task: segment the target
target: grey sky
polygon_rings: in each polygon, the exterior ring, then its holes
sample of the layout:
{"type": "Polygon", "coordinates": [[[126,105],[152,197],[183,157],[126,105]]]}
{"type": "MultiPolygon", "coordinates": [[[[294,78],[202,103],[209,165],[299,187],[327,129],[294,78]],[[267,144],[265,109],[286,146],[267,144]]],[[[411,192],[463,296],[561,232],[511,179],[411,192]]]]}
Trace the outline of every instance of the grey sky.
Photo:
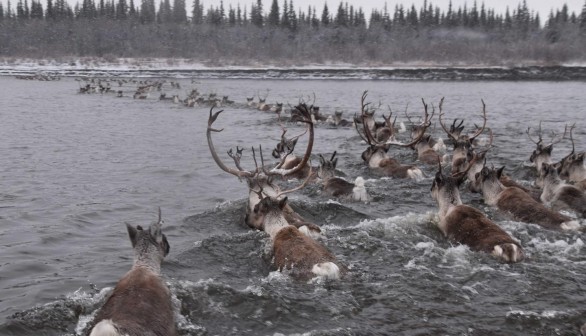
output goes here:
{"type": "MultiPolygon", "coordinates": [[[[549,0],[527,0],[528,7],[538,12],[543,20],[547,18],[552,8],[561,8],[564,2],[568,4],[570,12],[574,11],[579,15],[586,0],[569,0],[565,1],[549,0]]],[[[424,0],[396,0],[392,1],[378,0],[347,0],[347,2],[355,7],[362,7],[367,15],[367,20],[373,8],[382,9],[386,2],[390,11],[392,11],[396,4],[402,4],[405,6],[415,5],[417,9],[421,8],[424,0]]],[[[293,0],[294,5],[298,8],[302,8],[306,12],[309,5],[316,7],[318,13],[321,13],[325,2],[327,2],[330,12],[335,11],[341,0],[293,0]]],[[[504,13],[508,5],[511,10],[516,7],[523,0],[488,0],[484,2],[486,7],[494,8],[499,13],[504,13]]],[[[239,3],[248,8],[257,0],[224,0],[224,4],[226,8],[230,5],[235,6],[239,3]]],[[[432,5],[439,7],[446,11],[450,0],[431,0],[432,5]]],[[[452,4],[456,8],[467,3],[470,8],[475,0],[452,0],[452,4]]],[[[206,9],[211,5],[219,5],[220,0],[199,0],[203,2],[206,9]]],[[[267,11],[270,7],[272,0],[263,0],[263,5],[267,11]]],[[[484,1],[478,0],[477,2],[479,6],[484,1]]],[[[282,6],[283,0],[278,0],[280,6],[282,6]]]]}
{"type": "MultiPolygon", "coordinates": [[[[586,0],[569,0],[563,1],[553,0],[526,0],[529,8],[540,13],[542,23],[547,17],[552,8],[561,8],[564,3],[568,5],[570,12],[574,11],[579,15],[586,0]]],[[[362,7],[368,19],[373,8],[382,9],[386,2],[391,13],[396,4],[402,4],[405,6],[415,5],[417,9],[421,8],[424,0],[396,0],[392,1],[378,0],[345,0],[355,7],[362,7]]],[[[296,8],[301,8],[306,12],[309,5],[314,6],[320,14],[326,1],[331,12],[335,12],[341,0],[292,0],[296,8]]],[[[508,5],[511,10],[515,8],[523,0],[486,0],[484,2],[487,7],[493,8],[499,13],[504,13],[508,5]]],[[[235,7],[239,2],[242,7],[250,8],[252,3],[256,3],[256,0],[223,0],[226,8],[230,5],[235,7]]],[[[430,0],[434,6],[438,6],[443,10],[447,9],[450,0],[430,0]]],[[[452,0],[454,9],[467,3],[470,8],[475,0],[452,0]]],[[[201,0],[206,9],[211,5],[218,6],[221,0],[201,0]]],[[[267,11],[270,7],[272,0],[263,0],[263,5],[267,11]]],[[[186,0],[188,13],[191,11],[193,0],[186,0]]],[[[67,0],[73,6],[77,2],[81,3],[83,0],[67,0]]],[[[16,4],[19,0],[11,0],[12,7],[15,8],[16,4]]],[[[40,0],[44,7],[46,4],[46,0],[40,0]]],[[[5,6],[8,0],[0,0],[5,6]]],[[[278,0],[280,6],[282,6],[284,0],[278,0]]],[[[135,4],[139,4],[141,0],[134,0],[135,4]]],[[[155,0],[157,7],[160,0],[155,0]]],[[[478,0],[479,5],[484,1],[478,0]]],[[[96,4],[100,1],[95,0],[96,4]]]]}

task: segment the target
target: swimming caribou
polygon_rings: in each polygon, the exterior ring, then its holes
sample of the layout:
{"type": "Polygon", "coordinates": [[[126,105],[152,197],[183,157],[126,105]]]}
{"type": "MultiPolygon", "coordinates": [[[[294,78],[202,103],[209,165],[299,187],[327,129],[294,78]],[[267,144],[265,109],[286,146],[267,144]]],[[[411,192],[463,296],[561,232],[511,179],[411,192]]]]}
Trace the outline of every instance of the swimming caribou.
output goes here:
{"type": "Polygon", "coordinates": [[[543,183],[543,191],[541,195],[541,199],[543,203],[549,205],[555,210],[570,210],[574,212],[581,218],[586,218],[586,194],[581,190],[575,186],[567,183],[561,179],[558,173],[558,169],[553,164],[543,163],[541,170],[541,176],[543,183]]]}
{"type": "Polygon", "coordinates": [[[487,122],[486,111],[486,106],[483,100],[481,100],[482,104],[482,111],[483,125],[477,129],[473,135],[462,135],[463,127],[462,125],[463,119],[459,125],[456,125],[457,119],[455,119],[449,131],[441,119],[445,114],[442,109],[443,107],[444,98],[441,98],[439,105],[439,123],[450,139],[453,145],[452,164],[451,172],[454,173],[460,172],[465,170],[466,161],[468,150],[473,147],[474,140],[484,131],[487,122]]]}
{"type": "MultiPolygon", "coordinates": [[[[261,147],[259,151],[261,162],[260,167],[257,162],[254,147],[252,150],[254,159],[256,166],[254,170],[244,170],[241,166],[240,161],[242,156],[243,148],[237,147],[235,154],[232,150],[228,151],[228,156],[233,159],[236,168],[231,168],[224,164],[217,153],[211,137],[212,132],[220,132],[224,129],[216,129],[212,127],[217,118],[223,110],[213,113],[213,107],[210,109],[206,134],[209,148],[213,159],[220,169],[241,179],[245,179],[248,185],[249,189],[248,205],[246,211],[245,223],[250,227],[260,230],[263,228],[262,217],[254,210],[256,205],[260,202],[262,198],[268,196],[277,198],[282,195],[299,189],[305,186],[310,178],[307,178],[299,187],[282,192],[278,186],[272,182],[275,177],[289,177],[294,175],[304,169],[309,160],[312,151],[314,139],[314,129],[308,109],[306,105],[302,104],[295,108],[304,118],[303,122],[307,124],[307,129],[309,132],[309,139],[304,155],[295,166],[288,168],[283,167],[287,158],[287,154],[272,169],[267,169],[264,165],[264,161],[261,147]]],[[[308,233],[318,233],[321,231],[317,225],[308,222],[299,215],[287,204],[283,210],[288,223],[300,228],[308,233]]],[[[312,175],[308,173],[308,177],[312,175]]]]}
{"type": "Polygon", "coordinates": [[[481,171],[476,174],[476,178],[479,182],[481,188],[485,203],[492,206],[496,206],[500,210],[509,214],[513,219],[524,222],[537,224],[547,229],[568,230],[573,230],[578,229],[579,223],[564,215],[546,208],[543,204],[536,201],[530,196],[519,188],[513,187],[505,187],[499,180],[503,172],[504,167],[497,169],[490,169],[484,166],[481,171]]]}
{"type": "Polygon", "coordinates": [[[356,201],[368,202],[370,198],[365,187],[365,180],[361,177],[356,178],[353,183],[346,180],[340,177],[335,177],[335,171],[337,163],[336,153],[335,151],[329,160],[327,160],[320,154],[320,165],[318,169],[318,176],[322,181],[323,189],[325,193],[335,197],[347,198],[356,201]]]}
{"type": "Polygon", "coordinates": [[[460,198],[459,187],[466,177],[466,173],[459,173],[454,176],[443,175],[440,162],[439,169],[434,179],[431,190],[432,198],[438,203],[439,211],[439,220],[438,227],[443,234],[452,241],[469,246],[471,250],[488,253],[505,262],[512,263],[521,261],[525,258],[521,246],[507,233],[496,224],[486,217],[486,215],[477,209],[463,204],[460,198]]]}
{"type": "Polygon", "coordinates": [[[176,334],[172,302],[170,292],[161,277],[160,266],[164,258],[168,255],[170,247],[166,237],[162,232],[163,221],[159,207],[158,221],[144,230],[140,225],[135,227],[126,224],[128,233],[134,252],[134,263],[130,271],[120,279],[104,305],[99,311],[93,321],[90,336],[130,336],[159,335],[172,336],[176,334]]]}
{"type": "MultiPolygon", "coordinates": [[[[393,136],[385,141],[378,141],[373,135],[366,119],[367,104],[365,100],[367,96],[367,90],[362,94],[361,105],[361,116],[364,136],[356,126],[360,123],[355,122],[355,126],[356,130],[362,139],[368,144],[368,148],[364,151],[361,156],[364,161],[368,163],[369,167],[375,171],[385,176],[391,176],[397,178],[411,178],[417,180],[423,179],[423,173],[418,167],[411,165],[403,165],[397,160],[387,154],[391,146],[406,147],[410,147],[416,144],[423,137],[424,133],[421,133],[419,137],[413,140],[409,143],[404,143],[397,141],[393,136]]],[[[429,128],[429,116],[426,109],[424,111],[424,121],[421,123],[429,128]]],[[[355,119],[359,119],[357,116],[355,119]]]]}
{"type": "Polygon", "coordinates": [[[254,211],[261,219],[262,229],[270,235],[274,256],[274,264],[279,271],[288,270],[295,278],[302,279],[309,279],[318,276],[328,279],[339,279],[343,273],[344,269],[328,249],[315,240],[310,238],[296,227],[290,224],[285,215],[285,208],[287,204],[287,197],[280,199],[269,196],[264,196],[260,191],[259,196],[262,200],[255,206],[254,211]]]}
{"type": "Polygon", "coordinates": [[[548,145],[544,145],[542,135],[542,123],[540,120],[539,124],[539,128],[537,132],[538,140],[536,141],[531,137],[530,133],[531,127],[526,130],[526,134],[531,141],[536,144],[536,149],[532,153],[530,157],[530,162],[534,163],[537,171],[537,178],[535,182],[536,185],[541,188],[543,187],[542,172],[543,163],[552,163],[551,156],[553,148],[553,145],[558,143],[564,139],[567,132],[567,125],[564,130],[564,134],[560,137],[556,137],[555,133],[553,133],[553,137],[548,145]]]}

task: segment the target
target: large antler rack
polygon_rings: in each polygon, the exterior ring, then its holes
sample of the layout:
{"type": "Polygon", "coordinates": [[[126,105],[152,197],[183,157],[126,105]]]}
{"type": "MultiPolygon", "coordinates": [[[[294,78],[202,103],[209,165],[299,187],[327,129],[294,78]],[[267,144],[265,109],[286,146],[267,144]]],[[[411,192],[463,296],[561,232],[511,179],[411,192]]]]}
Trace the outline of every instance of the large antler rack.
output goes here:
{"type": "Polygon", "coordinates": [[[531,141],[537,145],[540,145],[542,142],[543,141],[542,136],[542,126],[541,128],[542,121],[539,122],[539,127],[537,135],[538,135],[538,141],[536,141],[531,137],[530,133],[531,127],[528,127],[526,131],[526,133],[528,137],[531,141]]]}
{"type": "MultiPolygon", "coordinates": [[[[540,146],[543,144],[542,131],[542,121],[540,121],[539,124],[538,132],[537,133],[538,137],[538,141],[536,141],[531,137],[530,132],[531,127],[527,127],[526,133],[528,136],[528,138],[538,146],[540,146]]],[[[556,139],[556,133],[552,131],[552,139],[550,143],[551,144],[556,144],[562,141],[565,137],[568,131],[568,126],[566,125],[564,129],[564,132],[561,137],[560,137],[556,139]]],[[[570,127],[570,134],[571,136],[571,132],[575,125],[574,125],[570,127]]]]}
{"type": "MultiPolygon", "coordinates": [[[[384,142],[380,142],[375,139],[371,132],[364,119],[364,113],[362,114],[363,125],[363,129],[365,136],[364,140],[371,146],[385,146],[390,145],[402,147],[410,147],[414,145],[419,142],[424,135],[425,129],[431,125],[427,105],[424,101],[424,119],[421,125],[425,128],[415,139],[408,143],[399,142],[395,139],[391,138],[384,142]]],[[[361,104],[363,113],[366,108],[369,103],[364,103],[367,95],[367,91],[365,91],[362,96],[361,104]]]]}
{"type": "MultiPolygon", "coordinates": [[[[216,129],[211,127],[223,110],[213,113],[213,107],[209,111],[208,125],[206,133],[209,148],[212,156],[217,165],[224,171],[228,173],[236,176],[240,178],[253,178],[258,172],[258,168],[254,171],[246,171],[241,168],[239,162],[240,158],[238,156],[238,163],[236,164],[238,169],[230,168],[224,164],[218,155],[214,146],[211,135],[212,132],[220,132],[224,129],[216,129]]],[[[233,159],[237,162],[234,155],[233,159]]],[[[238,147],[237,149],[237,156],[238,154],[238,147]]],[[[229,155],[231,155],[229,151],[229,155]]]]}
{"type": "MultiPolygon", "coordinates": [[[[440,101],[439,108],[439,121],[441,126],[448,136],[448,137],[454,141],[457,141],[460,137],[454,135],[454,133],[448,130],[442,120],[442,116],[444,115],[443,108],[444,97],[442,97],[440,101]]],[[[486,112],[486,107],[485,103],[483,99],[481,99],[482,105],[482,112],[483,124],[481,127],[477,127],[477,131],[471,136],[466,137],[471,142],[483,132],[486,126],[487,121],[486,112]]],[[[463,128],[462,124],[464,120],[461,120],[460,124],[456,125],[458,119],[455,119],[451,127],[455,131],[461,131],[463,128]]]]}
{"type": "Polygon", "coordinates": [[[281,169],[287,156],[285,155],[275,167],[269,170],[264,167],[264,161],[262,151],[262,147],[260,148],[261,166],[257,164],[254,148],[252,150],[256,168],[253,170],[243,170],[240,164],[243,148],[236,147],[236,154],[232,150],[228,151],[228,155],[233,159],[237,169],[228,167],[220,158],[213,143],[211,133],[224,131],[221,129],[216,129],[212,127],[219,115],[223,110],[213,113],[213,106],[210,110],[206,134],[209,148],[213,158],[216,163],[223,171],[241,178],[253,178],[263,173],[268,176],[285,176],[294,174],[304,168],[310,157],[314,140],[314,128],[306,105],[302,104],[295,108],[304,116],[303,122],[308,123],[309,137],[308,144],[303,158],[297,166],[289,169],[281,169]]]}
{"type": "MultiPolygon", "coordinates": [[[[277,165],[272,169],[266,172],[267,175],[276,175],[285,176],[293,174],[303,169],[309,160],[312,151],[314,140],[314,127],[308,107],[304,104],[301,104],[295,107],[305,119],[301,122],[304,122],[308,124],[309,136],[308,144],[304,156],[298,165],[290,169],[281,169],[284,164],[287,156],[286,154],[277,165]]],[[[302,136],[305,132],[294,138],[295,140],[302,136]]]]}
{"type": "Polygon", "coordinates": [[[469,137],[470,142],[471,142],[478,136],[483,132],[486,126],[487,121],[486,112],[486,107],[485,103],[483,99],[481,99],[482,106],[482,110],[483,124],[481,128],[477,128],[477,130],[475,134],[469,137]]]}

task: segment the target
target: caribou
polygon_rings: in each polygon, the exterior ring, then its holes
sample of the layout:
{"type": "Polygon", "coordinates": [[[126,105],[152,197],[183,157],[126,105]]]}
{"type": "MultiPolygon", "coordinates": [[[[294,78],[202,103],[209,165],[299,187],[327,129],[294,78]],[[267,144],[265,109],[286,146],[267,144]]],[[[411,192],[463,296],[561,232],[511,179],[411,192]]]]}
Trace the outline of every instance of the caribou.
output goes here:
{"type": "Polygon", "coordinates": [[[261,220],[261,229],[268,233],[273,244],[274,264],[279,271],[289,270],[292,276],[299,279],[310,279],[318,276],[328,279],[339,279],[345,269],[338,262],[333,254],[325,247],[315,240],[310,238],[299,229],[288,222],[286,214],[287,197],[280,199],[259,193],[260,201],[255,206],[254,211],[261,220]]]}
{"type": "Polygon", "coordinates": [[[335,171],[337,163],[336,153],[335,151],[329,160],[327,160],[320,154],[320,165],[318,169],[318,177],[321,178],[324,192],[334,197],[347,198],[356,201],[368,202],[370,198],[365,187],[365,182],[363,178],[359,177],[352,183],[340,177],[335,177],[335,171]]]}
{"type": "Polygon", "coordinates": [[[169,253],[170,247],[166,237],[162,232],[163,222],[160,209],[157,223],[151,224],[146,230],[139,226],[134,227],[126,223],[128,233],[134,252],[134,263],[130,271],[120,279],[104,305],[99,311],[93,321],[89,336],[105,336],[126,335],[131,336],[154,335],[176,335],[172,302],[170,292],[161,277],[160,267],[163,260],[169,253]]]}
{"type": "Polygon", "coordinates": [[[447,129],[442,120],[444,113],[442,110],[444,98],[441,98],[439,105],[439,122],[444,131],[447,133],[448,137],[452,142],[454,147],[452,157],[452,173],[455,173],[463,171],[466,163],[468,149],[472,147],[474,141],[484,130],[487,122],[486,111],[486,106],[483,100],[481,100],[482,104],[482,113],[483,123],[482,127],[477,127],[476,132],[472,135],[462,135],[463,126],[460,125],[456,126],[456,118],[450,130],[447,129]]]}
{"type": "MultiPolygon", "coordinates": [[[[276,159],[284,160],[283,161],[282,169],[290,169],[296,166],[300,163],[302,159],[292,154],[299,138],[305,134],[306,132],[300,134],[289,139],[285,137],[287,130],[281,126],[283,132],[281,136],[280,142],[276,144],[276,145],[272,152],[272,156],[276,159]]],[[[287,177],[302,179],[306,178],[310,175],[310,171],[311,167],[307,166],[293,174],[291,174],[287,177]]]]}
{"type": "Polygon", "coordinates": [[[543,187],[542,175],[542,171],[543,163],[552,163],[551,156],[554,145],[562,141],[565,137],[567,130],[567,126],[565,127],[564,134],[560,137],[556,138],[555,133],[548,145],[544,145],[542,135],[542,123],[540,120],[539,124],[539,128],[537,132],[538,140],[536,141],[531,137],[530,133],[531,127],[527,127],[526,133],[529,139],[536,145],[536,149],[532,153],[530,157],[530,162],[534,163],[536,167],[537,173],[537,178],[535,183],[539,188],[543,187]]]}
{"type": "Polygon", "coordinates": [[[353,124],[353,122],[342,118],[343,112],[341,111],[335,111],[333,116],[330,121],[330,123],[337,127],[351,127],[353,124]]]}
{"type": "Polygon", "coordinates": [[[548,229],[559,230],[574,230],[579,227],[579,223],[564,215],[546,208],[543,204],[536,201],[530,196],[519,188],[513,187],[505,187],[500,181],[504,168],[496,169],[490,169],[484,166],[481,171],[476,174],[476,179],[480,181],[480,187],[486,204],[496,207],[503,212],[509,214],[516,220],[528,223],[534,223],[548,229]]]}
{"type": "Polygon", "coordinates": [[[575,152],[575,146],[572,133],[575,125],[570,127],[569,133],[572,146],[572,151],[560,161],[559,174],[561,178],[567,181],[575,184],[580,190],[585,191],[586,189],[586,169],[584,166],[584,158],[585,154],[584,152],[578,153],[575,152]]]}
{"type": "Polygon", "coordinates": [[[575,186],[567,183],[561,179],[558,173],[558,169],[551,164],[543,163],[541,170],[543,185],[543,191],[541,195],[542,202],[549,205],[556,210],[570,210],[575,212],[579,217],[586,218],[586,195],[579,189],[575,186]]]}
{"type": "Polygon", "coordinates": [[[438,170],[432,184],[431,191],[432,198],[437,202],[439,209],[439,217],[438,228],[451,241],[469,246],[471,250],[484,252],[492,255],[504,262],[511,263],[522,261],[524,257],[523,249],[513,238],[495,223],[486,217],[484,213],[470,206],[463,204],[460,197],[459,188],[466,176],[465,172],[450,176],[445,176],[442,172],[441,161],[438,170]]]}
{"type": "MultiPolygon", "coordinates": [[[[296,107],[300,114],[304,116],[304,121],[307,125],[307,129],[309,132],[309,138],[305,153],[301,160],[294,166],[290,168],[285,168],[286,155],[277,165],[270,169],[265,168],[262,152],[262,146],[259,150],[261,163],[259,167],[256,157],[254,147],[252,149],[254,162],[256,166],[254,170],[244,170],[241,166],[240,161],[242,156],[243,148],[236,147],[236,153],[232,149],[228,152],[228,156],[233,159],[236,168],[229,167],[222,161],[217,153],[211,137],[213,132],[220,132],[224,129],[216,129],[212,127],[217,118],[223,110],[213,113],[213,107],[210,109],[206,134],[208,145],[213,159],[220,169],[241,179],[245,179],[249,188],[248,204],[246,209],[245,224],[254,229],[262,230],[263,226],[263,220],[254,207],[260,202],[263,197],[272,197],[277,199],[283,195],[303,188],[308,182],[312,174],[308,174],[308,178],[298,187],[283,191],[277,185],[272,182],[275,177],[288,177],[294,175],[303,169],[309,161],[313,146],[314,138],[314,129],[310,117],[308,109],[306,105],[302,104],[296,107]]],[[[303,229],[303,231],[314,234],[321,232],[318,226],[305,220],[298,214],[287,204],[283,210],[284,215],[288,223],[303,229]]]]}
{"type": "MultiPolygon", "coordinates": [[[[408,104],[405,109],[404,113],[410,125],[411,129],[410,134],[412,139],[419,138],[421,134],[425,134],[427,127],[419,123],[414,123],[408,113],[407,114],[408,104]]],[[[442,138],[437,138],[437,140],[429,136],[426,142],[428,143],[432,150],[439,154],[439,152],[445,152],[446,148],[442,138]]],[[[435,108],[432,106],[433,110],[435,108]]]]}
{"type": "MultiPolygon", "coordinates": [[[[389,156],[387,153],[391,146],[406,147],[411,147],[421,140],[423,133],[420,136],[409,143],[402,143],[393,138],[389,139],[384,142],[377,141],[372,134],[366,118],[367,105],[365,101],[368,92],[364,91],[361,101],[362,121],[364,135],[359,131],[356,121],[354,126],[360,137],[368,144],[368,148],[363,152],[361,156],[364,161],[368,163],[369,167],[381,174],[385,176],[390,176],[398,178],[411,178],[417,180],[423,179],[423,173],[418,167],[411,165],[401,165],[399,161],[389,156]]],[[[429,126],[429,116],[425,110],[423,125],[429,126]]]]}

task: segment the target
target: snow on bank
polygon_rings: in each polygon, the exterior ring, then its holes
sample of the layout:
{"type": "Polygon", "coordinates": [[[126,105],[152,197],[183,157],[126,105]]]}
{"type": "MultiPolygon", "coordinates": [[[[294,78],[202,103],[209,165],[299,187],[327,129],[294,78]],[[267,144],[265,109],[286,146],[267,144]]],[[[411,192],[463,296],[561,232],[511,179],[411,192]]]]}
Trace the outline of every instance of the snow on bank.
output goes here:
{"type": "Polygon", "coordinates": [[[136,58],[71,58],[54,59],[0,58],[0,75],[17,76],[46,73],[62,76],[79,77],[161,77],[188,78],[229,78],[306,79],[413,79],[436,80],[518,80],[529,79],[546,80],[550,79],[561,80],[579,80],[586,79],[586,64],[575,63],[563,65],[551,65],[534,62],[513,63],[507,61],[505,65],[459,64],[441,64],[426,62],[383,64],[353,64],[328,62],[321,64],[310,63],[304,64],[262,64],[256,63],[247,65],[229,64],[222,66],[190,59],[136,58]],[[559,68],[568,70],[560,73],[559,68]]]}

